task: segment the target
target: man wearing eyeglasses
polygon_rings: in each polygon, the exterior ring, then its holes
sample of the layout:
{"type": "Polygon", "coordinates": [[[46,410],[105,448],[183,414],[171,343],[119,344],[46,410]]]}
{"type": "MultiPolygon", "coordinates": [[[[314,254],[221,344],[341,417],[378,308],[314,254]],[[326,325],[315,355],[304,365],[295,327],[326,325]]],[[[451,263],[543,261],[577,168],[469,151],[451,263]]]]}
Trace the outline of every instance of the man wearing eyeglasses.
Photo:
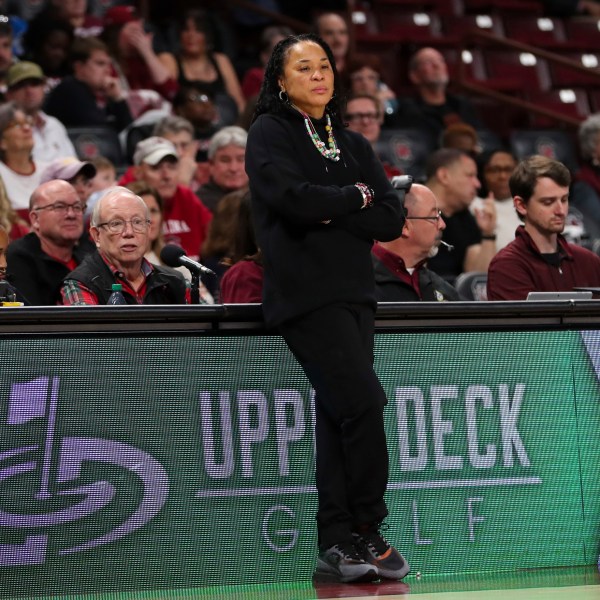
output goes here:
{"type": "Polygon", "coordinates": [[[393,158],[384,149],[383,144],[379,144],[379,142],[383,120],[382,108],[379,101],[376,97],[366,94],[354,94],[348,98],[344,116],[344,120],[348,122],[348,129],[355,131],[363,135],[371,144],[375,152],[382,163],[389,178],[402,173],[393,163],[393,158]]]}
{"type": "Polygon", "coordinates": [[[437,254],[445,224],[435,196],[427,187],[419,184],[413,184],[405,196],[404,205],[406,213],[406,219],[400,238],[387,242],[379,242],[373,246],[372,255],[375,275],[377,300],[383,302],[423,301],[451,301],[460,300],[456,290],[442,278],[426,267],[427,260],[437,254]]]}
{"type": "Polygon", "coordinates": [[[185,304],[190,302],[189,288],[183,276],[176,270],[151,264],[144,257],[148,244],[149,210],[143,199],[124,187],[115,187],[108,190],[96,203],[91,216],[90,233],[97,247],[97,252],[92,253],[74,270],[65,277],[61,292],[63,305],[90,305],[107,304],[113,284],[121,284],[124,298],[128,304],[185,304]]]}
{"type": "Polygon", "coordinates": [[[24,295],[30,305],[54,305],[60,302],[60,290],[63,278],[81,263],[86,255],[93,250],[93,246],[86,238],[82,239],[83,227],[83,213],[85,208],[72,185],[62,180],[52,180],[38,186],[31,195],[29,216],[32,228],[32,232],[10,244],[7,252],[9,281],[24,295]]]}

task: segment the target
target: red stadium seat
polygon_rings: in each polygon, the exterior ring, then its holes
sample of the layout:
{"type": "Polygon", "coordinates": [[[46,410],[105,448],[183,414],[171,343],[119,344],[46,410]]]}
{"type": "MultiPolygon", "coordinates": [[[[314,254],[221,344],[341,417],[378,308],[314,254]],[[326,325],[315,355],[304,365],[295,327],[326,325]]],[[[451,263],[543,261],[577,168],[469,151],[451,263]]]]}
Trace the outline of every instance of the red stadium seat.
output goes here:
{"type": "Polygon", "coordinates": [[[561,19],[549,17],[544,17],[532,15],[509,15],[504,18],[504,30],[507,38],[536,46],[550,47],[557,46],[565,46],[566,37],[563,24],[561,19]]]}
{"type": "MultiPolygon", "coordinates": [[[[585,90],[574,88],[566,89],[538,92],[526,92],[525,99],[535,103],[538,107],[546,108],[564,115],[570,117],[581,120],[585,119],[591,113],[589,100],[585,90]]],[[[538,115],[531,113],[531,126],[535,128],[545,128],[557,126],[557,121],[549,117],[542,115],[538,115]]]]}
{"type": "Polygon", "coordinates": [[[570,45],[579,47],[582,51],[600,51],[600,19],[591,17],[575,17],[564,19],[564,23],[566,38],[570,45]]]}
{"type": "Polygon", "coordinates": [[[490,12],[497,12],[504,15],[508,13],[543,15],[543,3],[538,0],[463,0],[464,8],[464,12],[468,14],[490,12]]]}
{"type": "Polygon", "coordinates": [[[406,43],[413,43],[426,44],[434,42],[436,39],[441,38],[441,30],[440,19],[437,14],[424,12],[418,13],[403,13],[395,9],[393,5],[387,5],[379,4],[373,8],[380,32],[395,35],[399,41],[406,43]]]}
{"type": "Polygon", "coordinates": [[[487,72],[490,79],[489,83],[491,87],[508,91],[520,92],[528,89],[547,90],[551,88],[550,74],[547,62],[543,59],[534,56],[533,54],[510,50],[486,50],[484,54],[487,72]]]}
{"type": "Polygon", "coordinates": [[[445,35],[460,39],[472,31],[481,31],[501,36],[505,34],[502,20],[498,15],[490,14],[472,14],[470,15],[446,15],[442,20],[442,30],[445,35]]]}
{"type": "Polygon", "coordinates": [[[595,53],[589,52],[567,52],[560,55],[571,60],[588,69],[589,73],[582,72],[556,63],[549,62],[552,84],[553,88],[576,87],[600,87],[600,52],[595,53]]]}

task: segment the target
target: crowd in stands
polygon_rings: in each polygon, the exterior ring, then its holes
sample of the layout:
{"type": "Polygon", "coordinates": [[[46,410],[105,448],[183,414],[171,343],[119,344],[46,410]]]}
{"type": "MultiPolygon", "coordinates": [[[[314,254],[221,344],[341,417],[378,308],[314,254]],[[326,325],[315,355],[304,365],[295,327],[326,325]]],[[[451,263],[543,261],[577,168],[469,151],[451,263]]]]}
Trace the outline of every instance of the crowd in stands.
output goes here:
{"type": "MultiPolygon", "coordinates": [[[[217,273],[200,282],[200,302],[261,302],[262,256],[253,234],[245,160],[247,135],[269,57],[277,43],[291,34],[313,30],[330,45],[341,78],[344,122],[369,140],[389,179],[410,174],[415,181],[405,200],[406,224],[399,240],[374,245],[373,258],[380,301],[473,299],[453,286],[464,273],[495,273],[517,249],[536,248],[547,263],[559,265],[563,257],[581,259],[569,244],[585,249],[585,264],[600,264],[600,113],[588,116],[570,133],[577,144],[576,161],[568,165],[568,182],[564,171],[543,167],[550,178],[560,171],[555,187],[568,188],[567,202],[558,202],[553,242],[540,250],[537,235],[523,234],[537,222],[528,199],[516,194],[510,179],[524,160],[509,143],[509,131],[499,131],[470,95],[452,85],[454,68],[442,48],[412,43],[404,74],[390,73],[385,53],[362,47],[354,38],[352,13],[364,13],[376,2],[336,1],[301,4],[280,0],[256,1],[259,10],[225,11],[214,2],[176,3],[170,13],[153,0],[0,0],[0,173],[0,278],[24,303],[34,305],[103,303],[107,294],[91,283],[95,272],[105,284],[122,283],[128,303],[190,302],[191,273],[183,266],[175,276],[160,262],[164,244],[175,244],[217,273]],[[393,84],[403,79],[411,88],[393,84]]],[[[539,1],[546,15],[556,18],[584,15],[600,19],[600,1],[539,1]]],[[[575,285],[600,285],[595,275],[575,285]]]]}

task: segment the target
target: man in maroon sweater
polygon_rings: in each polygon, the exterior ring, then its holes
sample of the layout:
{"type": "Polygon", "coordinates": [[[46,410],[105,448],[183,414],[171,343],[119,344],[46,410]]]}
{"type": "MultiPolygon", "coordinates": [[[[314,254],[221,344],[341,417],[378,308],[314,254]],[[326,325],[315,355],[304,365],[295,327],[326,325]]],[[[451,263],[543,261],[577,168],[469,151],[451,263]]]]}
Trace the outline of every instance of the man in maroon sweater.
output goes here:
{"type": "Polygon", "coordinates": [[[568,210],[570,177],[568,169],[558,161],[537,155],[529,157],[518,164],[510,179],[509,184],[515,208],[524,225],[517,228],[515,239],[497,254],[490,263],[488,274],[487,296],[489,300],[525,300],[530,291],[570,291],[577,287],[600,287],[600,257],[589,250],[567,242],[562,235],[568,210]]]}

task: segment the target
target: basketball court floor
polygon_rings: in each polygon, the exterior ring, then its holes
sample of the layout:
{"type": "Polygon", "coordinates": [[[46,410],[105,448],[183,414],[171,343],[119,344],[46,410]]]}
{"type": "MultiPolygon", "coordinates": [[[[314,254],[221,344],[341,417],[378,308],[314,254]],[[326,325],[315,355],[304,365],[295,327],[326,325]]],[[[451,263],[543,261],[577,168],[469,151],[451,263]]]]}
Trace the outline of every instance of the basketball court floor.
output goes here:
{"type": "Polygon", "coordinates": [[[71,596],[53,596],[51,600],[160,600],[164,599],[191,600],[197,599],[234,600],[329,600],[337,599],[356,600],[382,599],[395,600],[413,597],[418,600],[600,600],[600,576],[595,566],[555,569],[545,569],[517,572],[426,576],[419,573],[410,574],[403,582],[391,582],[356,584],[338,584],[325,581],[310,580],[303,582],[281,584],[215,587],[144,592],[129,592],[71,596]]]}

